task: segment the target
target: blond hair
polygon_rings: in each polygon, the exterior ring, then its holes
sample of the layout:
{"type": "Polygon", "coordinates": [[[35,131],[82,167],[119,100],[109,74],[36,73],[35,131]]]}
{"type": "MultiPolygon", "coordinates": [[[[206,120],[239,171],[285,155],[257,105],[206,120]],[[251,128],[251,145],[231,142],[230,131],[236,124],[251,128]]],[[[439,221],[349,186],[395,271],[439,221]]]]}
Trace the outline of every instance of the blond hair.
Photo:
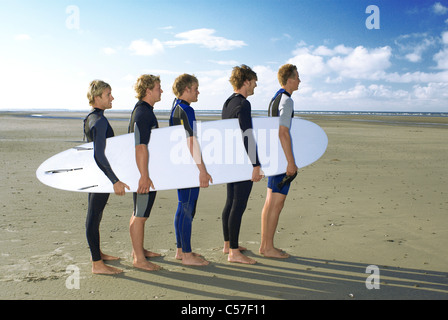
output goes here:
{"type": "Polygon", "coordinates": [[[281,66],[278,72],[278,80],[281,86],[285,86],[287,84],[287,80],[293,77],[294,75],[294,71],[297,71],[297,67],[294,65],[290,64],[286,64],[282,66],[281,66]]]}
{"type": "Polygon", "coordinates": [[[135,83],[134,88],[137,94],[136,97],[137,99],[142,100],[146,95],[146,91],[147,89],[151,90],[154,89],[156,83],[160,83],[160,78],[161,77],[152,75],[146,74],[140,76],[137,80],[136,85],[135,83]]]}
{"type": "Polygon", "coordinates": [[[173,92],[176,97],[179,98],[184,92],[186,88],[190,88],[195,84],[199,84],[198,79],[193,75],[186,74],[182,74],[176,78],[172,87],[173,92]]]}
{"type": "Polygon", "coordinates": [[[229,81],[235,90],[239,90],[243,86],[245,81],[258,80],[256,73],[249,67],[248,66],[243,64],[244,65],[234,67],[229,81]]]}
{"type": "Polygon", "coordinates": [[[110,88],[111,90],[111,86],[107,83],[101,80],[92,80],[89,85],[89,89],[87,93],[87,97],[89,101],[89,105],[93,106],[95,102],[95,97],[99,96],[103,96],[102,95],[105,89],[110,88]]]}

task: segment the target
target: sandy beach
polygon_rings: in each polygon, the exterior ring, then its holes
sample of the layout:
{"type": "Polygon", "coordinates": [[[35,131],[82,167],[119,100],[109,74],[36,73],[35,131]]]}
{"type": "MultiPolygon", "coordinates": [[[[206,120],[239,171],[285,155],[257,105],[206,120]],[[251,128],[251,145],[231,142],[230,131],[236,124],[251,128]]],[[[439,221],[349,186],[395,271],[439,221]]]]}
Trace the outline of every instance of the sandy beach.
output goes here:
{"type": "MultiPolygon", "coordinates": [[[[448,299],[448,165],[448,117],[303,116],[323,127],[329,138],[328,150],[320,160],[301,170],[291,189],[281,216],[275,240],[276,246],[292,255],[286,260],[269,259],[258,254],[260,239],[260,216],[266,193],[266,179],[255,184],[242,223],[240,243],[248,249],[247,255],[257,260],[255,265],[230,264],[222,253],[221,213],[225,199],[225,185],[220,185],[201,190],[193,228],[192,247],[212,263],[205,267],[186,267],[174,258],[175,242],[173,219],[177,204],[176,191],[159,191],[151,216],[146,224],[145,246],[149,249],[161,253],[163,257],[150,259],[164,268],[159,272],[146,272],[133,268],[128,225],[132,210],[132,194],[121,197],[111,196],[101,224],[102,250],[109,254],[121,256],[121,260],[109,264],[124,269],[124,273],[117,276],[92,275],[90,255],[85,236],[85,220],[88,194],[61,191],[41,184],[35,177],[36,168],[50,156],[82,143],[82,119],[51,119],[3,113],[0,117],[0,163],[2,167],[0,194],[0,299],[13,300],[68,299],[225,300],[253,299],[260,300],[332,299],[448,299]],[[377,266],[379,273],[379,289],[369,289],[365,282],[372,273],[365,273],[368,266],[377,266]],[[71,274],[69,266],[79,269],[79,289],[66,287],[71,274]]],[[[128,122],[109,116],[116,135],[126,133],[128,122]]]]}

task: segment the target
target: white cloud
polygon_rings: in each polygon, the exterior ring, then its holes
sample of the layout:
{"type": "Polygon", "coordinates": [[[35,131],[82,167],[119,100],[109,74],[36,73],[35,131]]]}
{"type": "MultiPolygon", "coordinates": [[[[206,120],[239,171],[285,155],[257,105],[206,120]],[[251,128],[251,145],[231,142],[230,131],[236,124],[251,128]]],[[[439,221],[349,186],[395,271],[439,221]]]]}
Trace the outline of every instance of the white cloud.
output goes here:
{"type": "Polygon", "coordinates": [[[129,47],[129,48],[135,55],[148,56],[152,56],[164,52],[164,47],[162,43],[157,39],[153,39],[152,43],[150,43],[142,39],[138,40],[134,40],[129,47]]]}
{"type": "Polygon", "coordinates": [[[448,70],[448,48],[446,48],[442,50],[435,54],[433,58],[436,63],[437,61],[437,68],[440,69],[448,70]]]}
{"type": "Polygon", "coordinates": [[[448,31],[446,31],[442,33],[442,42],[444,45],[448,45],[448,31]]]}
{"type": "Polygon", "coordinates": [[[408,72],[403,74],[399,74],[395,72],[384,75],[384,80],[393,83],[416,83],[439,82],[448,82],[448,71],[444,71],[440,72],[432,73],[418,71],[414,72],[408,72]]]}
{"type": "Polygon", "coordinates": [[[436,44],[435,38],[426,33],[414,33],[402,35],[395,40],[395,44],[397,45],[400,52],[404,54],[404,58],[410,62],[416,63],[417,62],[421,62],[422,60],[423,53],[436,44]]]}
{"type": "Polygon", "coordinates": [[[370,49],[360,46],[353,48],[347,47],[343,45],[338,45],[332,49],[325,46],[320,46],[316,48],[312,46],[308,47],[300,47],[293,52],[294,56],[286,62],[294,64],[298,67],[300,76],[308,79],[326,75],[333,72],[337,74],[332,76],[327,76],[326,83],[338,83],[345,79],[361,79],[378,80],[385,76],[385,70],[391,66],[392,49],[388,46],[378,48],[370,49]]]}
{"type": "Polygon", "coordinates": [[[167,41],[163,44],[174,47],[179,45],[194,44],[216,51],[224,51],[231,50],[245,46],[246,46],[246,42],[239,40],[231,40],[221,37],[216,36],[214,35],[216,31],[213,29],[202,28],[188,31],[176,34],[175,37],[182,40],[167,41]]]}
{"type": "Polygon", "coordinates": [[[289,40],[293,39],[292,38],[290,34],[285,33],[283,34],[279,37],[275,37],[270,39],[272,42],[276,42],[280,41],[284,39],[289,40]]]}
{"type": "Polygon", "coordinates": [[[413,88],[413,94],[414,94],[416,98],[426,100],[433,100],[438,99],[438,100],[442,99],[444,100],[448,99],[448,83],[430,83],[426,86],[415,85],[413,88]]]}
{"type": "Polygon", "coordinates": [[[327,70],[324,60],[321,56],[310,53],[310,50],[307,48],[299,48],[293,52],[294,56],[286,62],[296,65],[299,72],[300,76],[309,77],[313,77],[313,76],[325,74],[327,70]]]}
{"type": "Polygon", "coordinates": [[[219,65],[234,66],[238,65],[238,62],[235,60],[218,60],[220,61],[214,60],[210,60],[208,61],[219,65]]]}
{"type": "Polygon", "coordinates": [[[332,70],[337,72],[342,76],[346,78],[359,79],[368,79],[373,80],[378,79],[384,74],[385,70],[391,66],[390,60],[392,53],[390,47],[386,46],[369,50],[362,46],[358,46],[349,54],[345,57],[333,57],[328,61],[328,65],[332,70]]]}
{"type": "Polygon", "coordinates": [[[332,49],[331,49],[325,46],[320,46],[316,48],[312,53],[318,55],[323,56],[332,56],[340,54],[341,55],[347,55],[353,51],[353,48],[347,47],[343,45],[339,45],[332,49]]]}
{"type": "Polygon", "coordinates": [[[432,9],[435,14],[442,15],[447,13],[448,12],[448,8],[442,5],[440,2],[436,2],[432,7],[432,9]]]}
{"type": "Polygon", "coordinates": [[[260,109],[266,108],[267,109],[269,101],[280,87],[277,76],[277,70],[273,70],[271,67],[267,66],[258,65],[253,67],[253,70],[256,72],[258,80],[257,83],[257,88],[255,89],[255,93],[258,99],[264,102],[260,102],[261,106],[256,106],[260,109]]]}
{"type": "Polygon", "coordinates": [[[443,48],[433,56],[433,60],[437,63],[437,68],[439,69],[448,70],[448,31],[446,31],[441,34],[442,41],[443,46],[444,44],[444,48],[443,48]]]}

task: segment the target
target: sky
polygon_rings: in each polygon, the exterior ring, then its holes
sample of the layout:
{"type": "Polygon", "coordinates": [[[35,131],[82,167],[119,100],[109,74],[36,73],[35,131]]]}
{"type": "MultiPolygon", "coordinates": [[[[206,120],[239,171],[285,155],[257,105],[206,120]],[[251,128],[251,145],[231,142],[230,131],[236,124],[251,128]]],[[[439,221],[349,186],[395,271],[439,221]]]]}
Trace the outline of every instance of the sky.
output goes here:
{"type": "Polygon", "coordinates": [[[160,75],[163,92],[162,100],[155,105],[156,110],[169,110],[174,98],[171,88],[175,78],[184,73],[194,74],[199,80],[199,101],[191,105],[197,110],[219,110],[233,90],[228,80],[234,66],[246,64],[257,73],[258,80],[254,95],[249,97],[253,110],[266,110],[271,98],[280,87],[277,78],[278,68],[287,62],[296,65],[302,82],[298,91],[294,92],[295,110],[314,111],[386,111],[409,112],[448,112],[448,0],[216,0],[79,1],[74,0],[0,0],[0,111],[42,109],[90,110],[86,94],[90,80],[101,79],[111,84],[115,110],[131,110],[136,102],[133,86],[140,74],[160,75]]]}

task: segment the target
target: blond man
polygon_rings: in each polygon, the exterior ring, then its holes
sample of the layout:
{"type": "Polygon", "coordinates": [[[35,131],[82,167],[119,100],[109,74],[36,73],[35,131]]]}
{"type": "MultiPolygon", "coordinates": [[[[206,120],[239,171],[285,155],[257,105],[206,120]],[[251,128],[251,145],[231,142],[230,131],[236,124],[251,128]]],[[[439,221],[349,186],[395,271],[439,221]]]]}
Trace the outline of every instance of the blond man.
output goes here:
{"type": "Polygon", "coordinates": [[[287,64],[280,67],[278,73],[278,80],[281,86],[271,101],[269,107],[269,116],[275,117],[279,117],[279,139],[287,161],[286,173],[268,178],[268,183],[267,194],[264,206],[262,210],[261,227],[261,240],[259,252],[267,257],[276,258],[286,258],[290,256],[281,250],[274,247],[274,236],[278,224],[279,216],[283,208],[290,187],[290,183],[297,173],[298,168],[295,163],[291,140],[290,131],[292,120],[294,116],[294,103],[291,97],[292,93],[298,90],[299,85],[301,81],[296,66],[291,64],[287,64]]]}
{"type": "Polygon", "coordinates": [[[140,175],[137,191],[133,194],[134,208],[133,214],[130,221],[130,233],[133,249],[133,265],[137,268],[149,271],[159,270],[159,266],[148,261],[147,258],[160,256],[160,254],[144,249],[144,232],[145,224],[150,215],[156,196],[155,188],[151,179],[148,167],[149,159],[149,153],[148,146],[151,136],[152,129],[158,128],[158,122],[153,110],[155,103],[161,100],[162,93],[160,77],[146,74],[139,77],[134,88],[137,94],[136,97],[139,100],[135,106],[131,116],[129,127],[129,132],[134,132],[135,140],[135,148],[136,162],[140,175]]]}
{"type": "MultiPolygon", "coordinates": [[[[98,166],[110,180],[113,185],[115,194],[120,195],[125,195],[125,189],[129,190],[129,186],[119,180],[115,174],[105,154],[106,143],[106,139],[114,136],[114,132],[107,119],[104,115],[105,110],[112,108],[113,98],[110,85],[103,81],[99,80],[95,80],[90,83],[87,95],[89,102],[93,109],[84,120],[84,134],[88,142],[93,142],[94,154],[94,158],[98,166]]],[[[88,198],[88,207],[86,221],[86,235],[91,253],[92,267],[92,273],[99,274],[116,274],[122,272],[122,270],[106,265],[103,261],[117,260],[120,258],[104,254],[100,249],[100,237],[99,228],[103,213],[105,207],[110,194],[106,193],[89,193],[88,198]]]]}
{"type": "MultiPolygon", "coordinates": [[[[173,87],[173,92],[176,96],[170,116],[169,122],[170,126],[183,125],[186,133],[188,147],[193,158],[199,170],[199,174],[198,179],[201,187],[208,187],[212,179],[208,173],[202,158],[199,144],[196,135],[196,119],[194,110],[190,104],[198,101],[199,91],[199,84],[198,80],[195,76],[187,74],[183,74],[176,78],[173,87]]],[[[196,212],[196,206],[199,195],[199,187],[182,189],[178,189],[178,205],[175,216],[174,222],[177,246],[176,259],[181,260],[183,264],[187,265],[202,266],[210,264],[197,254],[192,252],[191,241],[192,222],[196,212]]]]}

